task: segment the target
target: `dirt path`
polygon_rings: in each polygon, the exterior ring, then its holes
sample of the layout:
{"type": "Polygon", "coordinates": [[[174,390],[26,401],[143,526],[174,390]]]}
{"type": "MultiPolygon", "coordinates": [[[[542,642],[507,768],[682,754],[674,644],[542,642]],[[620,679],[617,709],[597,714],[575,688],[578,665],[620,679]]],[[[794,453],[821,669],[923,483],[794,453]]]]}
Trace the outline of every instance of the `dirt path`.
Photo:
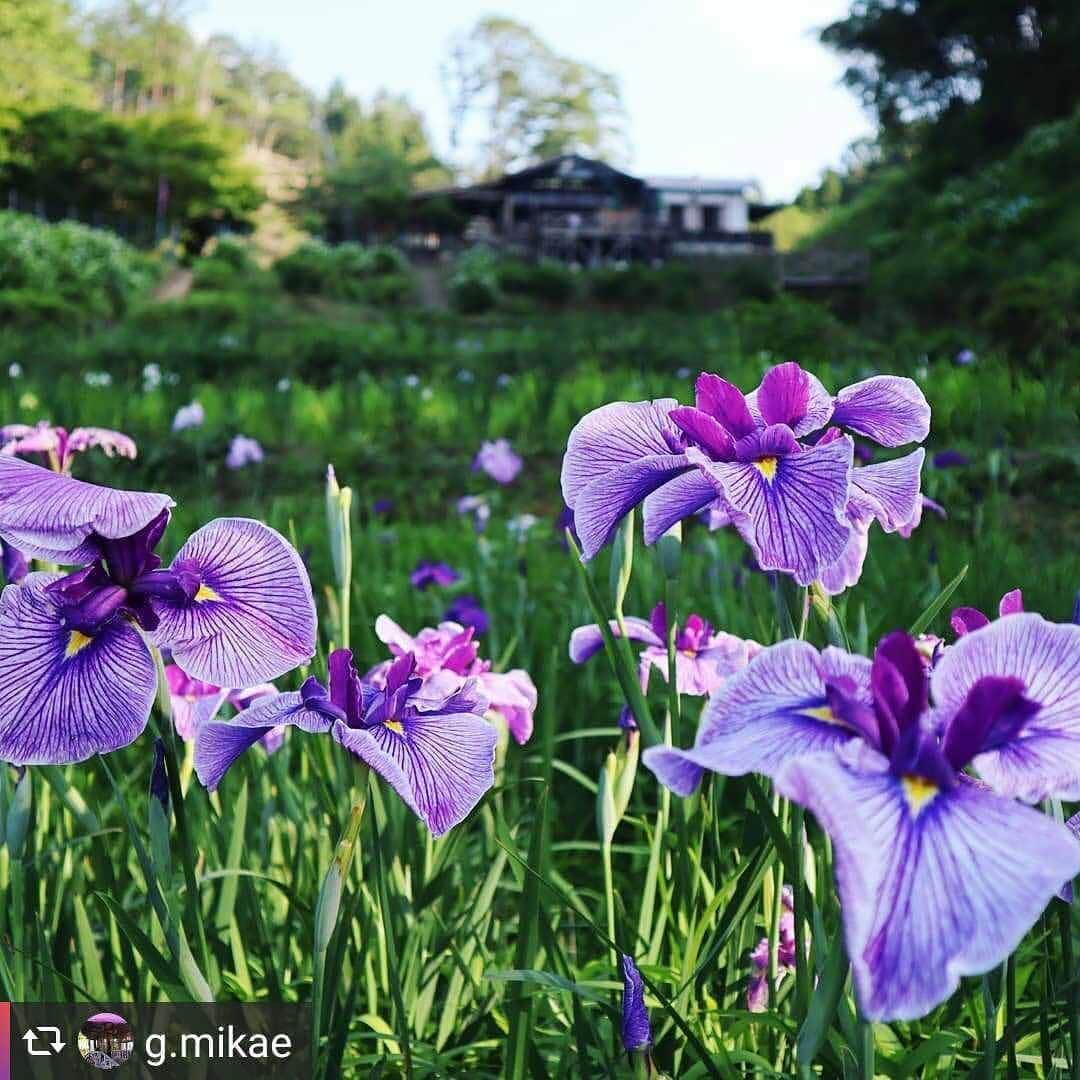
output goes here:
{"type": "Polygon", "coordinates": [[[193,279],[193,274],[191,270],[181,267],[175,267],[155,289],[153,293],[154,300],[165,301],[180,299],[187,295],[190,290],[193,279]]]}
{"type": "Polygon", "coordinates": [[[413,265],[413,272],[419,298],[424,307],[440,310],[445,310],[449,307],[445,283],[445,277],[440,267],[432,265],[413,265]]]}

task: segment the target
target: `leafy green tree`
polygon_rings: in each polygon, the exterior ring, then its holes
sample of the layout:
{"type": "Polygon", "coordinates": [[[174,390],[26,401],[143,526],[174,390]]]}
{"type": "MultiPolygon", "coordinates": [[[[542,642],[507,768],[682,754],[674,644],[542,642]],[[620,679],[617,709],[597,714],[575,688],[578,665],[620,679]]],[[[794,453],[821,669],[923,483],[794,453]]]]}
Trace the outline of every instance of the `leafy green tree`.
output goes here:
{"type": "Polygon", "coordinates": [[[587,64],[559,55],[528,26],[507,17],[486,17],[453,43],[443,71],[452,114],[452,143],[457,152],[469,139],[470,132],[478,129],[481,154],[478,171],[491,176],[559,154],[572,151],[617,161],[626,154],[625,115],[616,78],[587,64]]]}
{"type": "Polygon", "coordinates": [[[86,81],[89,71],[90,57],[79,38],[79,30],[70,5],[64,0],[0,0],[0,110],[49,108],[62,104],[90,104],[93,97],[86,81]]]}

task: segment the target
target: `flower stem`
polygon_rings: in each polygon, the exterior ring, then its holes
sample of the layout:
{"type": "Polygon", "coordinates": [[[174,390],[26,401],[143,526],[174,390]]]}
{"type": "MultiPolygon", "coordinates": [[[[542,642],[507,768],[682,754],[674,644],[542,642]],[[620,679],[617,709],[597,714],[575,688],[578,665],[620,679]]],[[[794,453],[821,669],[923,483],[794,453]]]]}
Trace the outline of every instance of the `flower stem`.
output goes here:
{"type": "MultiPolygon", "coordinates": [[[[607,934],[610,941],[616,942],[614,893],[611,844],[605,840],[602,844],[602,854],[607,924],[607,934]]],[[[611,950],[613,964],[619,965],[618,951],[613,944],[611,950]]]]}
{"type": "Polygon", "coordinates": [[[1006,1046],[1007,1074],[1008,1080],[1018,1080],[1018,1066],[1016,1046],[1017,1026],[1017,1015],[1015,953],[1007,959],[1005,972],[1006,988],[1006,1027],[1005,1034],[1006,1046]]]}
{"type": "Polygon", "coordinates": [[[810,974],[808,970],[805,934],[805,856],[804,833],[804,811],[802,807],[793,803],[791,807],[792,825],[791,832],[794,878],[792,889],[796,979],[795,1012],[800,1023],[804,1020],[809,1006],[810,990],[810,974]]]}
{"type": "Polygon", "coordinates": [[[1073,1080],[1080,1080],[1080,982],[1073,958],[1071,915],[1071,905],[1059,902],[1058,907],[1062,959],[1065,975],[1067,1002],[1066,1007],[1069,1021],[1070,1065],[1069,1077],[1073,1080]]]}
{"type": "Polygon", "coordinates": [[[860,1072],[860,1080],[875,1080],[875,1047],[873,1025],[860,1014],[857,1019],[857,1028],[859,1044],[857,1048],[860,1072]]]}

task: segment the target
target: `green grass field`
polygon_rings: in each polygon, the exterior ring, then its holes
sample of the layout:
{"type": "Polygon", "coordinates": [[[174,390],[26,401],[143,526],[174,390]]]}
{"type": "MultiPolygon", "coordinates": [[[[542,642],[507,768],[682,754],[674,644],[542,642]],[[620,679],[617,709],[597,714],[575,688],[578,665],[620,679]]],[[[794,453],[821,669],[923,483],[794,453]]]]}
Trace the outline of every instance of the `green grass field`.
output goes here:
{"type": "MultiPolygon", "coordinates": [[[[467,822],[436,842],[386,787],[373,786],[326,956],[321,1076],[630,1076],[619,1040],[619,973],[608,945],[603,861],[596,823],[597,779],[608,752],[618,745],[619,688],[601,656],[576,669],[566,655],[570,630],[592,619],[576,563],[558,529],[560,460],[567,433],[580,414],[607,401],[691,395],[694,375],[708,369],[749,389],[772,362],[796,358],[832,390],[878,370],[916,377],[934,409],[923,491],[946,507],[946,521],[929,514],[909,541],[874,530],[863,580],[836,604],[853,642],[865,651],[886,631],[911,625],[965,566],[967,575],[929,628],[945,635],[949,608],[962,603],[993,611],[1002,592],[1022,586],[1026,608],[1069,622],[1078,585],[1078,383],[1070,371],[1027,373],[990,354],[966,368],[907,349],[797,342],[778,313],[773,351],[751,351],[729,321],[714,315],[564,315],[492,322],[405,312],[341,324],[312,308],[285,318],[248,313],[237,325],[118,326],[92,335],[9,334],[0,345],[22,374],[0,373],[0,420],[114,427],[137,439],[136,462],[84,455],[76,475],[113,486],[169,491],[179,503],[167,545],[218,514],[257,516],[293,538],[307,561],[320,607],[321,643],[314,670],[320,674],[338,620],[322,493],[327,464],[354,490],[351,640],[361,670],[385,656],[372,625],[382,611],[411,631],[436,623],[455,595],[474,594],[491,617],[480,655],[531,672],[541,695],[535,734],[527,746],[500,745],[496,787],[467,822]],[[469,467],[482,438],[507,437],[526,461],[519,479],[503,489],[469,467]],[[462,574],[451,589],[414,590],[408,575],[420,559],[446,560],[462,574]],[[259,439],[266,461],[233,473],[223,463],[234,433],[259,439]],[[454,508],[467,493],[490,498],[492,521],[481,535],[454,508]],[[171,433],[175,409],[197,399],[207,412],[201,429],[171,433]],[[957,450],[968,463],[935,469],[932,456],[957,450]],[[507,525],[523,513],[539,519],[523,538],[507,525]]],[[[186,998],[201,984],[170,946],[148,897],[158,889],[215,999],[311,1001],[315,907],[356,794],[357,770],[339,745],[291,733],[278,754],[247,753],[211,797],[192,778],[189,748],[175,741],[186,795],[171,828],[171,854],[141,862],[136,841],[149,847],[147,795],[157,714],[144,736],[126,750],[76,766],[31,768],[17,790],[13,770],[0,771],[0,808],[8,838],[0,850],[0,991],[11,1000],[186,998]]],[[[748,952],[767,930],[783,869],[768,798],[749,780],[713,780],[692,800],[670,798],[642,768],[612,848],[615,939],[649,978],[655,1067],[672,1077],[793,1075],[800,1028],[787,979],[766,1013],[745,1011],[748,952]]],[[[1001,975],[966,980],[950,1001],[920,1021],[859,1028],[849,992],[818,1034],[817,1073],[826,1076],[994,1075],[1014,1047],[1022,1075],[1065,1076],[1069,1047],[1061,948],[1080,949],[1080,918],[1064,938],[1053,908],[1016,954],[1014,1010],[1001,975]]],[[[775,639],[775,601],[766,576],[749,569],[738,537],[688,525],[674,607],[765,643],[775,639]]],[[[638,543],[625,612],[645,616],[665,591],[656,554],[638,543]]],[[[814,935],[814,963],[826,969],[839,919],[825,889],[814,935]]],[[[676,744],[691,741],[701,701],[685,697],[672,722],[676,744]]],[[[609,597],[607,552],[588,571],[601,595],[609,597]]],[[[662,679],[650,688],[654,717],[668,706],[662,679]]]]}

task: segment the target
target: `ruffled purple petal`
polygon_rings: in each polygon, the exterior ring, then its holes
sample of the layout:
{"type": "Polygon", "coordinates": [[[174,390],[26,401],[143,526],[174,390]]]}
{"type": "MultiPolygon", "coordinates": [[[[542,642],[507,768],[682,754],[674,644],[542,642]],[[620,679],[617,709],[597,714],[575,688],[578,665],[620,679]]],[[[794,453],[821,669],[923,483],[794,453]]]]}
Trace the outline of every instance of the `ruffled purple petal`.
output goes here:
{"type": "Polygon", "coordinates": [[[585,415],[571,431],[562,465],[561,482],[565,503],[574,510],[579,496],[598,477],[642,458],[670,454],[680,438],[678,430],[668,418],[668,413],[679,404],[674,398],[632,403],[622,402],[609,403],[585,415]]]}
{"type": "Polygon", "coordinates": [[[650,493],[644,500],[643,511],[644,538],[646,544],[652,544],[677,523],[700,511],[717,499],[716,485],[700,470],[694,469],[677,476],[650,493]]]}
{"type": "Polygon", "coordinates": [[[94,561],[100,555],[92,533],[112,540],[133,535],[175,504],[168,495],[117,490],[90,484],[11,456],[0,455],[0,536],[28,556],[66,565],[83,565],[94,561]]]}
{"type": "Polygon", "coordinates": [[[695,403],[697,408],[716,418],[734,438],[738,439],[752,432],[756,425],[748,407],[746,398],[738,387],[717,375],[703,372],[695,382],[695,403]]]}
{"type": "Polygon", "coordinates": [[[215,790],[230,767],[249,748],[269,736],[279,727],[293,726],[309,733],[326,733],[336,723],[325,714],[310,707],[301,693],[287,692],[262,698],[226,722],[211,720],[200,725],[196,732],[194,763],[196,774],[203,785],[210,791],[215,790]]]}
{"type": "MultiPolygon", "coordinates": [[[[603,637],[598,624],[589,624],[576,628],[571,635],[569,649],[570,659],[576,664],[583,663],[603,648],[603,637]]],[[[664,643],[656,634],[648,621],[637,617],[629,616],[624,619],[629,640],[638,641],[654,646],[660,646],[664,643]]],[[[617,638],[622,633],[613,619],[609,624],[612,632],[617,638]]]]}
{"type": "Polygon", "coordinates": [[[536,687],[530,675],[522,669],[513,669],[504,673],[485,672],[475,676],[479,690],[489,700],[489,710],[498,713],[505,719],[509,731],[519,745],[526,743],[531,736],[533,729],[533,719],[538,699],[536,687]]]}
{"type": "Polygon", "coordinates": [[[851,500],[874,516],[886,532],[900,531],[914,519],[921,507],[920,480],[925,451],[921,448],[905,456],[891,461],[854,468],[851,474],[851,500]]]}
{"type": "Polygon", "coordinates": [[[774,367],[767,372],[758,388],[746,397],[750,413],[760,421],[761,426],[787,425],[800,437],[820,429],[828,423],[833,410],[832,399],[818,379],[791,361],[774,367]]]}
{"type": "Polygon", "coordinates": [[[849,676],[862,700],[869,701],[870,661],[829,648],[821,655],[808,643],[790,640],[765,649],[747,667],[733,675],[712,697],[705,708],[693,749],[654,747],[645,751],[641,760],[663,783],[678,794],[687,796],[698,786],[704,769],[734,776],[754,772],[773,776],[790,757],[834,749],[851,739],[856,733],[833,717],[828,707],[825,677],[849,676]]]}
{"type": "Polygon", "coordinates": [[[156,673],[153,659],[138,632],[126,620],[114,619],[91,637],[74,632],[64,626],[61,614],[45,586],[61,577],[55,574],[31,573],[18,585],[7,586],[0,597],[0,760],[16,764],[63,764],[81,761],[97,753],[110,752],[134,742],[147,724],[156,691],[156,673]]]}
{"type": "Polygon", "coordinates": [[[974,766],[991,787],[1001,793],[1032,803],[1050,797],[1072,800],[1080,798],[1080,625],[1054,624],[1031,612],[1010,615],[964,635],[944,653],[934,670],[931,684],[938,717],[946,726],[958,715],[974,685],[987,676],[1019,679],[1025,697],[1041,707],[1007,743],[974,757],[974,766]]]}
{"type": "Polygon", "coordinates": [[[262,523],[250,519],[228,518],[215,520],[194,533],[180,551],[173,565],[197,574],[202,586],[194,599],[178,603],[155,601],[155,609],[161,621],[154,636],[156,643],[172,650],[174,661],[190,675],[229,689],[241,688],[271,680],[310,660],[315,651],[316,615],[309,579],[299,555],[281,535],[262,523]]]}
{"type": "Polygon", "coordinates": [[[493,762],[498,733],[488,722],[471,712],[416,712],[399,717],[400,734],[384,724],[366,728],[353,728],[339,722],[333,727],[334,738],[362,759],[392,786],[405,803],[424,821],[434,836],[439,837],[465,818],[494,783],[493,762]]]}
{"type": "Polygon", "coordinates": [[[791,573],[799,584],[809,585],[843,555],[851,530],[846,513],[854,445],[848,437],[792,455],[768,460],[770,472],[765,470],[762,462],[697,462],[720,485],[732,519],[740,534],[753,550],[761,569],[791,573]]]}
{"type": "Polygon", "coordinates": [[[851,385],[840,391],[835,400],[831,423],[848,428],[885,446],[892,447],[925,440],[929,432],[931,411],[923,392],[912,379],[882,374],[851,385]]]}
{"type": "Polygon", "coordinates": [[[583,561],[588,561],[611,539],[623,517],[654,491],[691,467],[684,455],[671,453],[641,458],[602,474],[577,494],[574,506],[574,522],[581,544],[583,561]]]}
{"type": "MultiPolygon", "coordinates": [[[[749,649],[747,641],[725,632],[720,632],[712,636],[708,647],[689,655],[682,651],[676,651],[676,680],[679,693],[694,696],[707,696],[722,686],[729,677],[746,666],[749,659],[749,649]]],[[[655,667],[666,681],[668,676],[667,649],[664,645],[650,647],[644,650],[641,658],[644,668],[655,667]]]]}
{"type": "Polygon", "coordinates": [[[857,583],[860,579],[868,549],[869,520],[857,520],[852,522],[851,532],[841,555],[836,561],[824,569],[820,576],[819,583],[827,595],[837,595],[857,583]]]}
{"type": "Polygon", "coordinates": [[[862,1013],[873,1021],[916,1020],[950,996],[963,976],[982,973],[1004,962],[1065,881],[1080,871],[1080,846],[1066,828],[1041,814],[962,780],[947,792],[909,784],[889,773],[886,760],[863,745],[846,748],[839,753],[792,758],[776,779],[778,791],[811,810],[832,840],[847,946],[862,1013]]]}

